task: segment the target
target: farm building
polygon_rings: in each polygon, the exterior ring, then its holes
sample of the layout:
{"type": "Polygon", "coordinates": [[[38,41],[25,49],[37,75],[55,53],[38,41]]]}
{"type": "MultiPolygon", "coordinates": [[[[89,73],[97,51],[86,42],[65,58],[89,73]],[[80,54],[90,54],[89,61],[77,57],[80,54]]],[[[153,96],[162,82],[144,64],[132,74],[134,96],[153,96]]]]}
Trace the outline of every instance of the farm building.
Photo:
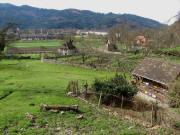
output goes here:
{"type": "Polygon", "coordinates": [[[147,44],[148,40],[146,37],[142,36],[136,36],[135,41],[136,44],[139,45],[145,46],[147,44]]]}
{"type": "Polygon", "coordinates": [[[132,73],[135,78],[139,88],[141,92],[153,98],[161,101],[165,101],[165,96],[167,92],[169,84],[174,80],[178,78],[180,74],[180,65],[171,63],[163,60],[152,59],[150,58],[145,58],[141,63],[132,73]]]}
{"type": "Polygon", "coordinates": [[[78,52],[77,49],[73,44],[73,40],[70,39],[70,40],[58,48],[58,52],[62,54],[63,55],[72,55],[77,53],[78,52]]]}
{"type": "Polygon", "coordinates": [[[108,51],[117,52],[118,50],[117,46],[116,45],[112,43],[108,40],[107,44],[101,47],[100,49],[104,51],[108,51]]]}
{"type": "Polygon", "coordinates": [[[134,40],[133,48],[140,49],[144,48],[144,46],[145,48],[148,42],[148,39],[146,37],[142,36],[136,36],[134,40]]]}

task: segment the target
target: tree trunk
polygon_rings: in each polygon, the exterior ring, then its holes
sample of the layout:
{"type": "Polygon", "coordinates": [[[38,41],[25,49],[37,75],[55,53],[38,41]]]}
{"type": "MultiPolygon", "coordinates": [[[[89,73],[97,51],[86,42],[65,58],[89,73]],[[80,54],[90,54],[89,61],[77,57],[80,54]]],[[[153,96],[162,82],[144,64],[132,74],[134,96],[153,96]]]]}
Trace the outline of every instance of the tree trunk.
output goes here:
{"type": "Polygon", "coordinates": [[[41,104],[43,105],[40,105],[40,110],[44,109],[47,110],[52,110],[65,111],[70,111],[70,110],[74,111],[78,111],[78,105],[68,106],[50,106],[45,104],[41,104]]]}

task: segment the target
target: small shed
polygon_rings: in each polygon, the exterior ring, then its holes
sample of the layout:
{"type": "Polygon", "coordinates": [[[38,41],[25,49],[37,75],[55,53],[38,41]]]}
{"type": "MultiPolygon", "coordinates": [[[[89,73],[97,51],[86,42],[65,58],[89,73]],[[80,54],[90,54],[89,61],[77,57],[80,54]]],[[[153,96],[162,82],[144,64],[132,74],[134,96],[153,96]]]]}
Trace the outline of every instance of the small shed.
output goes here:
{"type": "Polygon", "coordinates": [[[118,52],[118,50],[117,46],[108,40],[106,45],[102,46],[100,49],[104,51],[118,52]]]}
{"type": "Polygon", "coordinates": [[[163,100],[165,95],[168,90],[168,87],[170,83],[174,80],[179,77],[180,73],[180,66],[179,64],[175,64],[164,60],[158,59],[147,58],[143,60],[139,65],[132,73],[135,78],[138,85],[141,91],[142,92],[152,97],[156,98],[160,100],[163,100]]]}
{"type": "Polygon", "coordinates": [[[77,53],[78,52],[77,48],[73,45],[73,40],[70,39],[69,41],[65,43],[61,46],[59,47],[58,52],[65,56],[68,55],[73,55],[77,53]]]}

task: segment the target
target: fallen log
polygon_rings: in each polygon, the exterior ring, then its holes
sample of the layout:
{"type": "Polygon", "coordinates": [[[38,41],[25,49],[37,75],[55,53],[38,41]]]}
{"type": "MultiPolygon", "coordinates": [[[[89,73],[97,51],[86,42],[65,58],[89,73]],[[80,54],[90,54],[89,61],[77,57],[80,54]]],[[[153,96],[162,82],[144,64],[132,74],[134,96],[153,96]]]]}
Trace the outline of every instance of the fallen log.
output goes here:
{"type": "Polygon", "coordinates": [[[44,110],[42,109],[48,110],[52,110],[65,111],[71,111],[69,110],[76,111],[77,113],[78,109],[78,105],[68,106],[52,106],[44,104],[41,104],[40,106],[40,110],[44,110]]]}

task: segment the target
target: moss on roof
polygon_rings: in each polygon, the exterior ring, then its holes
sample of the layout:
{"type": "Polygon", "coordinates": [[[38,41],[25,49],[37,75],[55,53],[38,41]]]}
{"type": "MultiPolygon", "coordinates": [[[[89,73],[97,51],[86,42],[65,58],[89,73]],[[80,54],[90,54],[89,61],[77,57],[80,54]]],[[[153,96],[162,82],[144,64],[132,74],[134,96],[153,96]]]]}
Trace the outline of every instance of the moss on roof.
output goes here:
{"type": "Polygon", "coordinates": [[[167,61],[157,59],[145,58],[140,64],[132,73],[134,75],[142,77],[159,83],[164,85],[168,86],[168,84],[176,78],[177,78],[180,73],[180,65],[172,63],[171,63],[167,61]]]}

